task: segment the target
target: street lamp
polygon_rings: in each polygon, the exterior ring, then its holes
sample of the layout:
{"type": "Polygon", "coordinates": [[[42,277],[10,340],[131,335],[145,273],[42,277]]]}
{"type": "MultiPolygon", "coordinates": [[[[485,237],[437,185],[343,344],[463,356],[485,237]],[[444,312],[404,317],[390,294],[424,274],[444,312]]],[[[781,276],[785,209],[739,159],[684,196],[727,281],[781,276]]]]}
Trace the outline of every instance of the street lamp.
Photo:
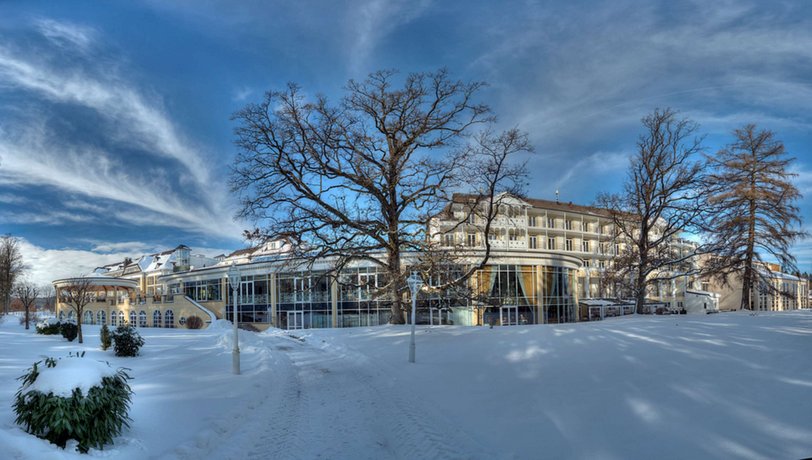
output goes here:
{"type": "Polygon", "coordinates": [[[237,302],[237,293],[240,286],[240,272],[233,261],[228,271],[228,280],[232,289],[233,307],[233,338],[232,361],[233,374],[240,374],[240,352],[238,342],[238,320],[237,311],[238,307],[237,302]]]}
{"type": "Polygon", "coordinates": [[[413,271],[410,277],[407,278],[407,283],[410,290],[412,299],[411,322],[411,336],[409,352],[409,363],[415,363],[415,318],[417,294],[423,285],[423,282],[417,272],[413,271]]]}

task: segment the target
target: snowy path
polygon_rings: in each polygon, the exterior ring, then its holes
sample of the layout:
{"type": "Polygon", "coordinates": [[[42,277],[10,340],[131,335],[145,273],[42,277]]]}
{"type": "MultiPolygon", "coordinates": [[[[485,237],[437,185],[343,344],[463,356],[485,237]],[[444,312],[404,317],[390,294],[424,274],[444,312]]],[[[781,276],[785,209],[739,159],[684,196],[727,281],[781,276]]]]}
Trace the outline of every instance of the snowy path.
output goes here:
{"type": "Polygon", "coordinates": [[[212,423],[212,429],[200,434],[193,444],[180,446],[174,453],[180,458],[264,459],[269,458],[312,459],[320,458],[389,459],[410,458],[433,459],[466,458],[473,440],[451,429],[440,414],[405,397],[409,389],[397,388],[398,382],[386,374],[386,368],[376,369],[364,364],[365,357],[336,353],[280,336],[263,336],[264,351],[273,363],[270,379],[254,385],[257,394],[253,405],[237,408],[212,423]],[[455,447],[467,447],[458,452],[455,447]]]}

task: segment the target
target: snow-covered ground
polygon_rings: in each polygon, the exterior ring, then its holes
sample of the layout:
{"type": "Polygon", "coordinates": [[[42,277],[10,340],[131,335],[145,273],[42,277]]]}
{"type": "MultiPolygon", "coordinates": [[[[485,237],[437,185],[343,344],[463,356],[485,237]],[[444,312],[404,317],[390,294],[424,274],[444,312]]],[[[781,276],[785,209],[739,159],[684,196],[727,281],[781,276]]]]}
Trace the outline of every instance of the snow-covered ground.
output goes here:
{"type": "Polygon", "coordinates": [[[57,336],[39,336],[11,321],[0,325],[0,457],[14,459],[87,458],[28,435],[15,425],[11,406],[19,377],[35,360],[86,350],[85,359],[103,360],[131,369],[133,391],[132,426],[103,451],[91,450],[89,457],[178,459],[311,458],[339,459],[436,458],[528,458],[638,459],[697,458],[796,459],[812,456],[812,311],[750,315],[739,313],[698,316],[633,317],[582,324],[480,328],[458,327],[417,327],[417,364],[407,364],[409,328],[404,326],[298,331],[299,340],[277,330],[259,334],[240,331],[243,375],[231,375],[231,329],[221,320],[205,331],[141,329],[146,343],[139,358],[118,358],[99,350],[99,327],[84,326],[85,344],[70,343],[57,336]]]}

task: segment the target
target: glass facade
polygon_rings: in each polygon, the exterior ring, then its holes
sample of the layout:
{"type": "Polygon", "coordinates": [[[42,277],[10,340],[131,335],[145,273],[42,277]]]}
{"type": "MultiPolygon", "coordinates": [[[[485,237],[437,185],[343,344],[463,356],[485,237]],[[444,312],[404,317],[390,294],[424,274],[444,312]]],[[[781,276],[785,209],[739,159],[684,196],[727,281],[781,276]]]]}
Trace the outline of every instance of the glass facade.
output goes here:
{"type": "MultiPolygon", "coordinates": [[[[384,288],[387,284],[386,274],[376,267],[346,269],[335,279],[322,272],[290,272],[245,276],[241,278],[239,293],[239,322],[271,323],[282,329],[343,327],[373,326],[389,323],[391,316],[391,303],[384,288]],[[275,290],[276,306],[274,318],[272,290],[272,283],[275,290]]],[[[437,291],[420,294],[416,318],[417,324],[455,324],[464,325],[489,324],[504,325],[576,322],[575,283],[575,271],[560,267],[530,266],[504,264],[490,266],[478,271],[470,284],[441,292],[437,291]]],[[[439,285],[459,276],[461,268],[454,272],[449,271],[426,281],[429,285],[439,285]]],[[[233,316],[233,302],[229,299],[225,308],[227,320],[233,316]]],[[[200,293],[202,284],[196,284],[195,292],[200,293]]],[[[410,301],[406,295],[404,302],[410,301]]]]}
{"type": "Polygon", "coordinates": [[[391,317],[391,303],[381,289],[387,284],[387,276],[383,273],[379,273],[378,267],[366,267],[346,270],[339,275],[337,282],[338,297],[337,320],[338,327],[372,326],[388,323],[391,317]]]}
{"type": "Polygon", "coordinates": [[[323,273],[299,272],[295,273],[282,273],[278,275],[276,280],[278,301],[276,324],[283,328],[297,329],[304,328],[323,328],[332,326],[332,300],[329,278],[323,273]]]}
{"type": "Polygon", "coordinates": [[[184,287],[184,294],[189,297],[198,302],[215,301],[222,301],[223,299],[221,288],[222,280],[218,278],[206,280],[185,282],[184,287]]]}

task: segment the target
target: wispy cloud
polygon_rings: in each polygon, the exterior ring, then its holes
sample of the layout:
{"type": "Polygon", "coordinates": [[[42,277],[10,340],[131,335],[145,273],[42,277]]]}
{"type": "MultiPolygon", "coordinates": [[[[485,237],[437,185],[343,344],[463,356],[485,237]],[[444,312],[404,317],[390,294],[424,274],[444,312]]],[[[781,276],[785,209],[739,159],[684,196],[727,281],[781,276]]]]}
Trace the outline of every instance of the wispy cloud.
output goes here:
{"type": "Polygon", "coordinates": [[[402,0],[391,1],[383,0],[367,0],[346,10],[347,28],[346,32],[350,37],[347,56],[349,60],[349,68],[352,74],[365,74],[374,69],[369,69],[369,59],[383,39],[399,27],[412,21],[422,15],[431,4],[431,0],[410,1],[402,0]]]}
{"type": "MultiPolygon", "coordinates": [[[[37,112],[34,105],[16,108],[24,115],[8,121],[0,135],[0,183],[17,185],[32,184],[50,186],[91,199],[113,200],[130,206],[114,208],[114,213],[123,219],[125,211],[137,216],[146,215],[151,224],[181,228],[201,234],[236,239],[241,228],[230,219],[233,213],[224,180],[215,180],[214,162],[181,133],[155,94],[149,97],[132,82],[103,64],[76,66],[64,62],[64,57],[96,45],[97,33],[91,29],[47,19],[35,21],[36,28],[59,48],[22,51],[0,45],[0,90],[21,91],[45,101],[90,109],[109,124],[98,129],[108,147],[87,145],[59,137],[48,129],[46,111],[37,112]],[[134,148],[143,156],[141,167],[135,168],[132,161],[126,162],[134,148]],[[162,163],[149,159],[152,155],[173,163],[162,163]],[[126,149],[126,155],[109,149],[126,149]],[[58,65],[50,58],[61,55],[58,65]]],[[[90,211],[96,204],[74,199],[66,205],[90,211]]]]}
{"type": "Polygon", "coordinates": [[[555,188],[560,189],[569,184],[574,180],[581,182],[587,180],[592,177],[605,177],[615,175],[625,170],[629,164],[630,152],[595,152],[586,157],[582,158],[571,165],[561,176],[555,183],[555,188]]]}
{"type": "Polygon", "coordinates": [[[33,92],[54,101],[75,104],[92,109],[112,121],[117,129],[122,130],[129,141],[134,141],[148,148],[153,152],[176,160],[189,170],[199,183],[208,183],[211,178],[210,172],[205,166],[205,159],[179,136],[173,122],[168,117],[156,104],[148,102],[141,93],[122,80],[113,78],[102,78],[106,69],[96,69],[96,74],[87,74],[78,69],[56,69],[44,62],[38,62],[31,56],[19,56],[0,46],[0,80],[8,85],[33,92]]]}
{"type": "Polygon", "coordinates": [[[153,181],[148,174],[142,175],[129,171],[116,156],[102,150],[61,145],[58,141],[49,137],[43,128],[29,127],[22,138],[14,139],[0,136],[0,155],[3,159],[3,167],[0,171],[0,183],[13,185],[30,184],[56,187],[64,191],[131,205],[129,209],[115,210],[124,221],[128,219],[125,213],[139,214],[134,210],[149,211],[140,224],[164,225],[183,228],[200,233],[234,238],[236,225],[206,206],[207,202],[198,203],[175,192],[162,181],[153,181]],[[211,225],[216,221],[220,225],[211,225]]]}
{"type": "MultiPolygon", "coordinates": [[[[481,32],[490,38],[477,60],[473,60],[472,69],[489,75],[488,79],[499,86],[503,111],[533,133],[537,142],[542,148],[567,142],[571,148],[578,148],[579,141],[605,137],[607,132],[630,131],[643,115],[656,107],[671,106],[686,112],[699,109],[715,120],[763,119],[778,125],[808,130],[808,118],[798,117],[812,101],[812,94],[804,65],[812,56],[812,21],[808,16],[793,14],[793,9],[802,5],[743,2],[727,4],[698,2],[690,8],[682,8],[666,2],[642,4],[620,0],[609,4],[595,3],[588,10],[556,4],[524,4],[518,15],[506,15],[488,22],[481,32]]],[[[712,126],[727,132],[735,126],[712,126]]]]}
{"type": "Polygon", "coordinates": [[[96,39],[96,32],[91,28],[65,22],[61,22],[50,19],[39,19],[35,21],[35,25],[42,35],[61,47],[70,48],[84,52],[89,51],[96,39]]]}

